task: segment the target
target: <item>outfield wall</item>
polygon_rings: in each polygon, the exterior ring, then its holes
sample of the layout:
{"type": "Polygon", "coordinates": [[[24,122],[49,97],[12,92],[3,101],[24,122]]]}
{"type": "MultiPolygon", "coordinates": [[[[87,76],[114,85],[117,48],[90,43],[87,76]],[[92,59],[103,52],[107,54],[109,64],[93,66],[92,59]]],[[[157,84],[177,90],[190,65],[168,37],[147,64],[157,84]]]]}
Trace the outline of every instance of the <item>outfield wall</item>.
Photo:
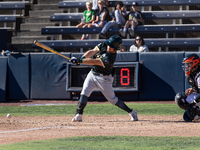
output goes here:
{"type": "MultiPolygon", "coordinates": [[[[23,53],[21,54],[12,54],[7,57],[3,56],[0,57],[0,72],[1,76],[0,80],[0,101],[4,101],[26,99],[50,99],[61,99],[65,100],[72,99],[72,92],[66,92],[66,73],[68,60],[57,55],[52,53],[23,53]]],[[[127,64],[130,62],[139,62],[139,71],[138,75],[139,83],[139,90],[132,92],[116,92],[116,95],[123,100],[129,100],[133,101],[138,100],[173,100],[176,93],[186,91],[184,90],[190,86],[185,82],[184,73],[182,69],[182,61],[185,56],[189,54],[184,52],[156,52],[138,53],[124,52],[122,53],[118,53],[116,63],[122,63],[127,64]]],[[[90,100],[105,100],[105,99],[100,92],[95,92],[91,95],[90,100]]],[[[82,53],[61,53],[68,57],[74,56],[78,57],[82,55],[82,53]]]]}

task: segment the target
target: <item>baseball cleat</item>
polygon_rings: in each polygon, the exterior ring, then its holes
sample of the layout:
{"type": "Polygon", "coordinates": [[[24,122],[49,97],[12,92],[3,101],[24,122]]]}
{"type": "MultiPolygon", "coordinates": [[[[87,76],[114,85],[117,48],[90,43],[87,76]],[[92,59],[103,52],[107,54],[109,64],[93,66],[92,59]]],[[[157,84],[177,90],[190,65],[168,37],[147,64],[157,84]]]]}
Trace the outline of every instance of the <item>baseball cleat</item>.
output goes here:
{"type": "Polygon", "coordinates": [[[131,116],[131,120],[134,121],[138,121],[137,112],[133,110],[128,114],[131,116]]]}
{"type": "Polygon", "coordinates": [[[76,114],[74,118],[73,117],[72,122],[82,122],[82,115],[80,114],[76,114]]]}
{"type": "Polygon", "coordinates": [[[134,32],[130,27],[128,30],[131,36],[134,37],[134,32]]]}
{"type": "Polygon", "coordinates": [[[124,29],[120,29],[119,31],[122,36],[125,37],[126,35],[126,33],[122,30],[124,29]]]}
{"type": "Polygon", "coordinates": [[[193,120],[195,121],[200,119],[200,116],[196,115],[193,120]]]}

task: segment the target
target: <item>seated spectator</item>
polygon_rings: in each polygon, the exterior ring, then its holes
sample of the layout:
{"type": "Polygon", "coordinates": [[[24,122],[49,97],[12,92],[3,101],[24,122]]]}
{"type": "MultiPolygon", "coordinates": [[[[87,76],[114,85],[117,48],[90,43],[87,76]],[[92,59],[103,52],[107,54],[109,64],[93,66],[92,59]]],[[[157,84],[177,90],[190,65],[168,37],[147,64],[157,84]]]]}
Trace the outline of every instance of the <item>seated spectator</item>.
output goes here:
{"type": "Polygon", "coordinates": [[[129,51],[132,52],[148,52],[149,50],[147,46],[145,44],[144,40],[141,36],[137,35],[134,42],[134,45],[131,46],[129,51]]]}
{"type": "MultiPolygon", "coordinates": [[[[95,19],[95,12],[96,11],[92,10],[92,4],[89,0],[87,3],[86,1],[86,8],[87,8],[83,13],[83,15],[82,22],[77,25],[76,28],[83,28],[88,27],[89,23],[92,23],[95,19]]],[[[86,35],[83,34],[81,38],[81,40],[88,39],[88,36],[90,35],[86,34],[86,35]]]]}
{"type": "Polygon", "coordinates": [[[134,37],[134,31],[135,27],[142,24],[143,22],[142,14],[139,10],[138,12],[137,9],[138,3],[137,2],[133,2],[132,5],[132,7],[131,7],[133,11],[131,11],[129,15],[127,16],[129,16],[128,20],[125,25],[124,28],[119,30],[120,34],[124,37],[126,36],[127,28],[129,32],[132,37],[134,37]],[[129,26],[130,26],[132,27],[128,29],[129,26]]]}
{"type": "MultiPolygon", "coordinates": [[[[100,9],[98,7],[98,0],[93,0],[93,5],[92,9],[96,11],[96,10],[100,9]]],[[[104,0],[104,5],[107,6],[109,5],[108,0],[104,0]]]]}
{"type": "Polygon", "coordinates": [[[107,22],[108,20],[109,22],[110,18],[109,12],[107,8],[104,4],[104,0],[98,0],[98,6],[99,8],[96,12],[96,20],[94,20],[90,25],[89,23],[88,27],[103,27],[107,22]]]}
{"type": "Polygon", "coordinates": [[[125,21],[126,11],[122,11],[121,9],[122,9],[124,5],[122,1],[118,1],[117,0],[116,5],[115,9],[117,10],[113,11],[112,15],[113,13],[112,18],[113,16],[112,20],[107,23],[103,28],[100,34],[98,35],[102,38],[105,38],[105,35],[106,33],[109,29],[110,28],[114,26],[120,27],[125,24],[126,20],[125,21]]]}

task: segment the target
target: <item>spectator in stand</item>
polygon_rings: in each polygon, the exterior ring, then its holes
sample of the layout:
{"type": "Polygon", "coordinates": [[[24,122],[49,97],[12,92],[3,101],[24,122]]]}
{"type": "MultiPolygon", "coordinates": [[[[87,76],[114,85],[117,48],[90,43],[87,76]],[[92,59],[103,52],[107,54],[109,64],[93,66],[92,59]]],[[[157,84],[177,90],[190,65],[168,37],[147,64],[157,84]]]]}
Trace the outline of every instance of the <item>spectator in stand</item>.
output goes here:
{"type": "Polygon", "coordinates": [[[116,2],[115,11],[112,12],[112,18],[113,16],[112,20],[107,23],[103,28],[100,34],[99,35],[101,38],[105,38],[105,35],[108,30],[112,27],[115,26],[120,27],[125,24],[126,20],[125,21],[126,11],[123,11],[122,9],[124,5],[122,1],[118,1],[116,2]]]}
{"type": "Polygon", "coordinates": [[[137,11],[138,7],[137,8],[138,4],[137,2],[133,2],[131,7],[133,11],[132,10],[128,16],[129,16],[129,17],[124,27],[124,28],[119,30],[120,34],[124,37],[126,36],[127,28],[129,32],[132,37],[134,37],[134,31],[135,27],[142,24],[143,22],[142,13],[139,11],[137,11]],[[132,27],[128,29],[129,26],[130,26],[132,27]]]}
{"type": "MultiPolygon", "coordinates": [[[[100,9],[98,7],[98,0],[93,0],[93,5],[92,9],[96,11],[96,10],[100,9]]],[[[104,0],[104,5],[107,6],[109,5],[108,0],[104,0]]]]}
{"type": "MultiPolygon", "coordinates": [[[[86,8],[87,8],[83,13],[83,17],[81,23],[80,23],[75,27],[78,28],[85,28],[89,26],[89,23],[92,23],[95,19],[95,12],[96,11],[92,10],[92,2],[88,1],[87,3],[86,1],[86,8]]],[[[88,36],[90,35],[86,34],[87,35],[83,34],[81,38],[81,40],[88,39],[88,36]]]]}
{"type": "Polygon", "coordinates": [[[132,52],[148,52],[149,50],[147,46],[146,47],[145,42],[143,38],[144,37],[142,37],[139,35],[137,35],[134,42],[134,45],[131,46],[129,51],[132,52]]]}
{"type": "Polygon", "coordinates": [[[96,12],[96,20],[92,22],[92,23],[87,26],[90,27],[103,27],[107,22],[108,20],[109,22],[110,18],[109,12],[107,8],[104,4],[105,3],[104,0],[98,0],[98,6],[99,8],[96,12]]]}

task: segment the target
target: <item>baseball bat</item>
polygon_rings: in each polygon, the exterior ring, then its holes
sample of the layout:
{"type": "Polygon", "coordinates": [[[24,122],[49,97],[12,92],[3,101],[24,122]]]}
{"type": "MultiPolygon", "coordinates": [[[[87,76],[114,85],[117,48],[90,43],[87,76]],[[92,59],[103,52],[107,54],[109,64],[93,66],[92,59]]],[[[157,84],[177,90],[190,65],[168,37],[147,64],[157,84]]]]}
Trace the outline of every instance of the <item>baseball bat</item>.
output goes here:
{"type": "Polygon", "coordinates": [[[70,58],[61,54],[53,49],[49,47],[48,46],[41,43],[36,40],[35,39],[34,44],[48,51],[52,52],[65,58],[69,60],[70,60],[70,58]]]}

